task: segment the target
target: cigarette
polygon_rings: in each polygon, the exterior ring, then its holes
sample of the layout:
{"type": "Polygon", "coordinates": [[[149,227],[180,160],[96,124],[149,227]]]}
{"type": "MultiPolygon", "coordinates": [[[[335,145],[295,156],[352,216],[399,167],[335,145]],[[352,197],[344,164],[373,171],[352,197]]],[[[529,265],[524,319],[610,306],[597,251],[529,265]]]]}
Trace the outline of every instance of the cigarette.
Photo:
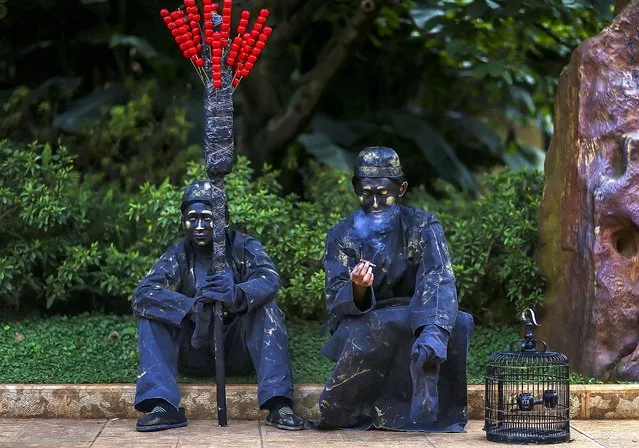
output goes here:
{"type": "Polygon", "coordinates": [[[376,267],[376,265],[372,263],[367,260],[363,259],[360,258],[360,262],[363,261],[368,262],[370,266],[375,267],[376,267]]]}

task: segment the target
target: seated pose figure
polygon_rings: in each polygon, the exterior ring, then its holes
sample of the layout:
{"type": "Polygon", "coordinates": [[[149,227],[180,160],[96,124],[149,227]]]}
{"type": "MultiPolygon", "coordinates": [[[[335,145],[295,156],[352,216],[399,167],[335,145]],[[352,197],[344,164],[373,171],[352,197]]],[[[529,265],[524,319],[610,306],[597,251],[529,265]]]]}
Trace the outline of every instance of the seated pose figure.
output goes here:
{"type": "Polygon", "coordinates": [[[397,199],[404,195],[407,186],[397,154],[391,148],[369,147],[359,152],[352,182],[362,208],[329,230],[327,238],[324,265],[326,276],[325,294],[329,316],[326,327],[332,334],[320,353],[337,363],[320,397],[320,428],[344,428],[367,429],[372,427],[406,431],[433,431],[462,432],[467,421],[466,357],[473,320],[469,314],[458,311],[456,286],[443,230],[435,216],[422,210],[396,204],[397,199]]]}
{"type": "Polygon", "coordinates": [[[212,376],[216,373],[212,340],[213,330],[212,308],[215,301],[224,302],[224,334],[225,371],[230,375],[245,375],[255,371],[258,378],[258,398],[260,409],[268,409],[267,424],[283,429],[303,429],[303,420],[292,412],[293,383],[284,316],[274,301],[280,282],[276,268],[259,241],[234,230],[226,229],[227,270],[220,274],[211,274],[212,254],[212,189],[209,181],[197,181],[188,186],[181,200],[182,220],[186,235],[162,255],[134,292],[133,311],[138,318],[140,367],[136,387],[135,410],[149,413],[138,420],[136,430],[151,431],[186,426],[187,420],[183,409],[178,407],[181,397],[176,378],[178,371],[190,376],[212,376]]]}

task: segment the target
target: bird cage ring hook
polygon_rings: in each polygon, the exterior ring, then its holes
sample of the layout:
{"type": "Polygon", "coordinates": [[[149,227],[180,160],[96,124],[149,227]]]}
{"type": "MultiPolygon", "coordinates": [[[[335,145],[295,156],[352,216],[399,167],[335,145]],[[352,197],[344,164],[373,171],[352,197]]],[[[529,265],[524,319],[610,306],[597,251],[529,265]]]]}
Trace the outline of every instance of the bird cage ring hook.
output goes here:
{"type": "Polygon", "coordinates": [[[531,308],[527,308],[522,311],[520,319],[524,324],[538,327],[542,326],[536,322],[536,316],[534,312],[531,308]],[[529,315],[529,317],[526,316],[527,312],[529,315]]]}
{"type": "Polygon", "coordinates": [[[515,343],[519,345],[521,351],[528,352],[547,352],[547,343],[544,341],[533,337],[533,328],[542,326],[537,322],[535,312],[530,308],[525,308],[521,314],[521,320],[526,326],[524,334],[524,338],[519,341],[516,341],[511,344],[511,350],[514,350],[515,343]],[[537,343],[542,346],[541,350],[537,350],[537,343]]]}

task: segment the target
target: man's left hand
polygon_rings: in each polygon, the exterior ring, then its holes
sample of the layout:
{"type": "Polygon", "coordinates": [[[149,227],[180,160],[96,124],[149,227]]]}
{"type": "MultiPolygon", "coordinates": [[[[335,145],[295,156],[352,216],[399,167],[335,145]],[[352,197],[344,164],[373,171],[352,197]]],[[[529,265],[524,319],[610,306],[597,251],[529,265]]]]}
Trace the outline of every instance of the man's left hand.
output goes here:
{"type": "Polygon", "coordinates": [[[434,325],[428,325],[423,328],[421,333],[416,339],[413,344],[411,352],[411,362],[416,369],[421,369],[426,365],[438,365],[444,362],[447,358],[447,347],[449,336],[448,332],[434,325]]]}
{"type": "Polygon", "coordinates": [[[234,304],[236,293],[236,287],[232,272],[227,269],[225,271],[207,276],[203,287],[201,287],[196,296],[196,300],[205,303],[221,302],[230,306],[234,304]]]}

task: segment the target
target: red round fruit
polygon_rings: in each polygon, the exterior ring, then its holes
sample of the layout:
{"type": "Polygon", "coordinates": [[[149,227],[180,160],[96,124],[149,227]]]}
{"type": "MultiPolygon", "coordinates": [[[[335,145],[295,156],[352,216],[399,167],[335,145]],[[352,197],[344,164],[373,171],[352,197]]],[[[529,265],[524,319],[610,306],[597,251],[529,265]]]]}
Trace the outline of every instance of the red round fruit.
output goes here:
{"type": "Polygon", "coordinates": [[[177,20],[180,16],[179,12],[178,11],[174,11],[170,13],[170,17],[174,20],[177,20]]]}
{"type": "Polygon", "coordinates": [[[244,34],[246,31],[246,27],[244,26],[238,26],[237,30],[238,34],[244,34]]]}
{"type": "Polygon", "coordinates": [[[254,30],[258,31],[258,32],[262,30],[263,26],[262,24],[256,23],[255,23],[253,27],[254,30]]]}
{"type": "Polygon", "coordinates": [[[244,27],[248,26],[248,22],[250,22],[246,19],[240,19],[239,24],[239,25],[244,27]]]}
{"type": "Polygon", "coordinates": [[[212,13],[210,12],[205,12],[204,15],[204,20],[208,20],[207,21],[212,19],[212,13]]]}
{"type": "Polygon", "coordinates": [[[270,36],[272,32],[273,31],[271,27],[265,27],[263,31],[263,33],[267,35],[268,36],[270,36]]]}
{"type": "Polygon", "coordinates": [[[199,51],[200,53],[202,49],[202,45],[201,44],[197,44],[196,48],[199,54],[199,51]]]}
{"type": "Polygon", "coordinates": [[[241,13],[241,18],[244,19],[249,19],[250,17],[250,11],[246,10],[243,10],[241,13]]]}
{"type": "Polygon", "coordinates": [[[269,37],[265,34],[263,33],[261,34],[260,34],[258,38],[259,40],[260,41],[265,42],[268,38],[269,37]]]}
{"type": "Polygon", "coordinates": [[[189,58],[190,56],[189,57],[189,52],[188,50],[184,50],[182,53],[185,58],[189,58]]]}
{"type": "Polygon", "coordinates": [[[262,24],[266,23],[266,18],[262,16],[259,16],[256,20],[256,22],[262,24]]]}
{"type": "Polygon", "coordinates": [[[231,66],[235,65],[235,59],[230,57],[226,60],[227,65],[231,66]]]}
{"type": "Polygon", "coordinates": [[[214,33],[212,29],[205,29],[204,32],[206,37],[209,37],[213,38],[213,33],[214,33]]]}
{"type": "Polygon", "coordinates": [[[226,6],[226,3],[223,8],[223,16],[230,16],[232,11],[232,9],[231,8],[226,6]]]}
{"type": "Polygon", "coordinates": [[[215,56],[221,56],[222,52],[223,51],[219,48],[212,50],[212,54],[215,56]]]}
{"type": "Polygon", "coordinates": [[[219,56],[214,56],[211,58],[213,66],[214,65],[221,65],[221,57],[219,56]]]}
{"type": "Polygon", "coordinates": [[[240,46],[236,43],[234,41],[231,45],[231,49],[232,51],[236,51],[236,52],[240,50],[240,46]]]}
{"type": "Polygon", "coordinates": [[[215,37],[212,46],[212,48],[217,49],[221,48],[221,42],[219,40],[215,40],[215,37]]]}
{"type": "Polygon", "coordinates": [[[170,30],[174,30],[176,27],[175,23],[173,22],[169,22],[171,23],[167,23],[167,28],[170,30]]]}
{"type": "Polygon", "coordinates": [[[205,43],[209,45],[211,44],[213,40],[212,37],[207,37],[209,36],[205,37],[205,43]]]}
{"type": "Polygon", "coordinates": [[[196,21],[194,22],[199,23],[201,19],[201,15],[199,14],[194,14],[190,16],[191,20],[196,21]]]}
{"type": "Polygon", "coordinates": [[[260,34],[259,31],[258,31],[254,29],[254,30],[250,31],[252,32],[250,33],[252,38],[256,39],[258,38],[260,34]]]}
{"type": "Polygon", "coordinates": [[[165,17],[170,16],[170,14],[168,10],[166,9],[161,9],[160,11],[160,15],[161,17],[165,17]]]}
{"type": "Polygon", "coordinates": [[[222,74],[220,73],[213,72],[213,79],[216,80],[221,80],[222,78],[222,74]]]}
{"type": "Polygon", "coordinates": [[[259,16],[264,17],[268,17],[269,15],[269,11],[266,9],[262,9],[261,11],[260,9],[259,16]]]}
{"type": "Polygon", "coordinates": [[[222,23],[221,28],[222,32],[226,32],[230,31],[230,23],[222,23]]]}
{"type": "Polygon", "coordinates": [[[254,55],[257,56],[261,53],[261,49],[257,48],[252,48],[254,49],[250,52],[254,55]]]}
{"type": "Polygon", "coordinates": [[[249,55],[247,59],[249,63],[255,63],[257,59],[258,58],[254,55],[249,55]]]}
{"type": "Polygon", "coordinates": [[[250,71],[248,69],[244,68],[243,68],[241,72],[241,75],[244,77],[248,76],[250,71]]]}
{"type": "Polygon", "coordinates": [[[205,4],[203,8],[204,13],[208,13],[212,12],[213,6],[209,4],[205,4]]]}
{"type": "Polygon", "coordinates": [[[198,53],[196,48],[194,47],[193,47],[188,50],[191,57],[195,56],[198,53]]]}
{"type": "Polygon", "coordinates": [[[199,67],[203,67],[204,65],[204,60],[201,58],[197,58],[196,61],[196,65],[199,67]]]}
{"type": "Polygon", "coordinates": [[[184,18],[181,17],[176,20],[175,21],[177,26],[182,26],[186,24],[186,20],[185,22],[184,18]]]}
{"type": "Polygon", "coordinates": [[[213,72],[220,72],[221,70],[221,64],[214,64],[212,67],[213,72]]]}
{"type": "Polygon", "coordinates": [[[240,82],[238,78],[234,78],[232,82],[233,87],[234,86],[237,86],[239,83],[240,82]]]}
{"type": "Polygon", "coordinates": [[[261,41],[257,41],[259,42],[256,42],[256,48],[260,49],[260,50],[264,48],[265,46],[265,42],[261,41]]]}
{"type": "Polygon", "coordinates": [[[198,33],[193,36],[193,39],[195,43],[200,43],[201,41],[201,35],[198,33]]]}
{"type": "Polygon", "coordinates": [[[181,36],[181,34],[179,30],[177,29],[172,29],[171,32],[172,36],[175,37],[181,36]]]}
{"type": "Polygon", "coordinates": [[[214,87],[219,88],[223,87],[222,86],[222,81],[220,80],[214,80],[213,83],[214,87]]]}
{"type": "Polygon", "coordinates": [[[185,43],[180,44],[179,46],[180,50],[184,52],[184,51],[188,50],[189,46],[188,48],[188,43],[185,42],[185,43]]]}
{"type": "Polygon", "coordinates": [[[248,63],[245,63],[244,67],[249,70],[253,70],[252,69],[254,65],[254,64],[250,62],[246,62],[248,63]]]}
{"type": "Polygon", "coordinates": [[[173,22],[172,18],[169,16],[165,16],[167,17],[163,17],[163,20],[165,24],[168,24],[173,22]]]}

